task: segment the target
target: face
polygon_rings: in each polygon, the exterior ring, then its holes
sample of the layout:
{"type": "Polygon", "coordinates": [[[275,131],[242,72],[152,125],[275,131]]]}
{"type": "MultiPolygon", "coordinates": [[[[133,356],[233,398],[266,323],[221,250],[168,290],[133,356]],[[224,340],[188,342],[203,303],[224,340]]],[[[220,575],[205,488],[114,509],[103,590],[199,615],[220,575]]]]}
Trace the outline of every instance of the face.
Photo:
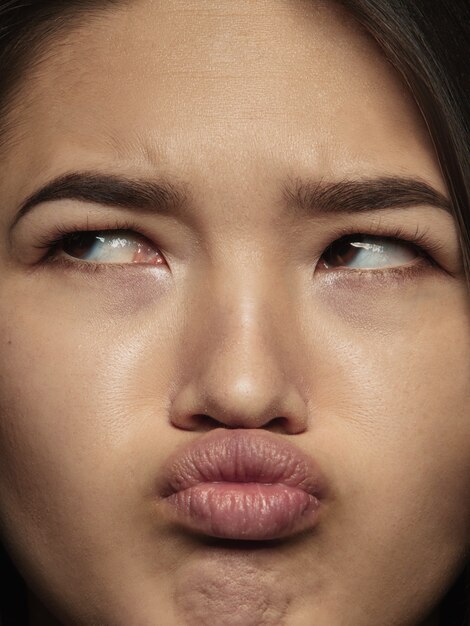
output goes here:
{"type": "Polygon", "coordinates": [[[2,538],[31,589],[62,623],[84,626],[167,625],[367,626],[424,624],[464,564],[470,536],[470,394],[470,313],[457,228],[450,212],[422,194],[400,203],[398,189],[382,190],[382,210],[376,204],[382,178],[418,179],[446,198],[447,190],[423,122],[409,93],[378,47],[344,11],[327,3],[281,0],[270,3],[206,1],[135,2],[88,20],[50,45],[42,64],[32,72],[14,107],[16,140],[2,155],[0,243],[0,369],[0,515],[2,538]],[[319,467],[327,486],[314,524],[277,538],[244,539],[179,522],[162,493],[168,461],[198,442],[207,442],[228,431],[289,445],[319,467]],[[58,177],[78,172],[113,178],[112,197],[90,196],[91,183],[77,176],[52,197],[44,195],[17,221],[17,211],[25,199],[58,177]],[[168,184],[176,196],[142,196],[141,187],[126,195],[116,178],[168,184]],[[62,234],[90,229],[93,233],[44,247],[62,234]],[[426,234],[426,247],[413,243],[417,232],[426,234]]]}

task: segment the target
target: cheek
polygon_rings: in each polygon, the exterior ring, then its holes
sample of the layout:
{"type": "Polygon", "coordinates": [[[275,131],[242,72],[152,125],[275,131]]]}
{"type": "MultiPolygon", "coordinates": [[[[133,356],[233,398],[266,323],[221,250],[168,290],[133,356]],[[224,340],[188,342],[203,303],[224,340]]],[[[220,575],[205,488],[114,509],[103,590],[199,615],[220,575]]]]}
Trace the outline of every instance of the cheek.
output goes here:
{"type": "Polygon", "coordinates": [[[316,295],[321,303],[315,316],[322,321],[310,335],[312,360],[311,377],[312,449],[327,473],[335,490],[321,534],[318,563],[327,563],[333,579],[340,573],[349,602],[358,607],[377,602],[375,609],[395,605],[399,597],[405,615],[413,615],[419,606],[431,605],[461,568],[470,542],[470,329],[466,290],[421,283],[420,288],[324,290],[316,295]]]}
{"type": "Polygon", "coordinates": [[[326,463],[336,476],[337,496],[328,532],[340,534],[346,527],[357,540],[354,545],[354,554],[360,553],[360,545],[369,565],[398,578],[405,569],[419,581],[443,571],[442,563],[451,562],[470,542],[470,372],[470,323],[467,291],[422,284],[420,289],[392,290],[371,297],[371,292],[328,293],[324,299],[332,321],[330,331],[334,328],[335,364],[330,364],[331,375],[323,379],[323,390],[317,399],[317,411],[321,419],[318,431],[318,449],[324,451],[326,463]],[[428,570],[423,571],[422,562],[429,562],[428,570]],[[327,389],[334,389],[334,401],[327,389]],[[373,552],[377,559],[369,559],[373,552]]]}
{"type": "Polygon", "coordinates": [[[464,285],[453,285],[442,280],[418,279],[409,284],[392,286],[370,285],[337,286],[324,284],[317,295],[322,304],[321,319],[328,320],[325,333],[329,340],[331,357],[326,354],[326,369],[329,385],[325,385],[325,379],[318,387],[320,394],[328,388],[345,395],[337,400],[347,411],[343,418],[345,424],[357,423],[365,437],[378,436],[377,445],[387,442],[380,437],[405,445],[415,440],[435,445],[441,437],[457,440],[468,425],[470,390],[470,304],[464,285]]]}
{"type": "Polygon", "coordinates": [[[40,531],[52,533],[60,518],[66,524],[83,506],[90,512],[101,509],[100,499],[118,491],[131,459],[139,452],[132,447],[132,442],[150,421],[161,419],[164,399],[169,386],[167,371],[171,371],[170,358],[174,350],[171,340],[175,335],[172,316],[164,303],[165,285],[155,285],[154,277],[145,280],[141,277],[128,284],[99,280],[94,289],[74,289],[64,280],[57,291],[46,290],[40,282],[4,290],[7,297],[2,298],[0,337],[2,349],[2,368],[0,374],[0,488],[4,514],[23,519],[40,531]],[[151,318],[143,314],[151,303],[159,313],[151,318]],[[149,332],[155,345],[148,343],[149,332]]]}

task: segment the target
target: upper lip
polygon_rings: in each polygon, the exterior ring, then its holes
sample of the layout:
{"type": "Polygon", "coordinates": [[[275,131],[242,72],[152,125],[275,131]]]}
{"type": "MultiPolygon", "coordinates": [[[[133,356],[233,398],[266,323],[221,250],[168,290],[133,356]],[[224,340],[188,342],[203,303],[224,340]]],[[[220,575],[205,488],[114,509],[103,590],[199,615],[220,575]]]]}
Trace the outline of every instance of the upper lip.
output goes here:
{"type": "Polygon", "coordinates": [[[268,484],[281,484],[301,489],[319,499],[323,499],[327,487],[325,478],[316,462],[294,444],[268,431],[240,429],[217,429],[193,441],[182,450],[177,450],[167,459],[163,471],[163,478],[165,485],[162,496],[166,497],[199,484],[207,482],[254,482],[268,484]]]}

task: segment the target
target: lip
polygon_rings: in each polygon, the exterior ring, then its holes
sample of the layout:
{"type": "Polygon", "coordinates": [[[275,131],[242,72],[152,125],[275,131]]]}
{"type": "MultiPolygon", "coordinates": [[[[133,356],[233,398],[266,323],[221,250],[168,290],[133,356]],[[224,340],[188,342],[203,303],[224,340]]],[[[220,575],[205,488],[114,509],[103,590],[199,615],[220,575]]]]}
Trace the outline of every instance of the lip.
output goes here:
{"type": "Polygon", "coordinates": [[[237,429],[225,430],[219,429],[202,436],[182,450],[178,450],[167,459],[163,469],[164,486],[161,493],[170,521],[190,530],[214,537],[247,540],[265,540],[286,537],[314,527],[318,523],[321,506],[327,491],[326,481],[317,463],[295,445],[268,431],[237,429]]]}

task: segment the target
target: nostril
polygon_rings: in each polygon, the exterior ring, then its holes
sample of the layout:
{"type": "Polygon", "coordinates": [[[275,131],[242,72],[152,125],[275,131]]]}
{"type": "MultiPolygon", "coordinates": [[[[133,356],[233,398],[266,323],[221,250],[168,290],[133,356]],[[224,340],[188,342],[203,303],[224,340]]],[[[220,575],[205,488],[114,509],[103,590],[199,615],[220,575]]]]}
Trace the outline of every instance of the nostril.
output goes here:
{"type": "MultiPolygon", "coordinates": [[[[189,424],[189,430],[208,431],[213,429],[222,427],[228,429],[232,429],[252,427],[244,424],[243,421],[239,422],[236,420],[229,422],[218,420],[206,414],[195,414],[190,417],[189,424]]],[[[273,418],[268,423],[263,424],[263,428],[272,432],[285,433],[288,427],[288,418],[282,416],[273,418]]]]}
{"type": "Polygon", "coordinates": [[[192,422],[193,426],[197,428],[197,430],[207,431],[221,426],[221,422],[213,418],[206,414],[196,414],[192,416],[190,421],[192,422]]]}
{"type": "Polygon", "coordinates": [[[288,418],[280,416],[274,418],[264,427],[272,432],[282,433],[286,433],[288,430],[288,422],[289,422],[288,418]]]}

